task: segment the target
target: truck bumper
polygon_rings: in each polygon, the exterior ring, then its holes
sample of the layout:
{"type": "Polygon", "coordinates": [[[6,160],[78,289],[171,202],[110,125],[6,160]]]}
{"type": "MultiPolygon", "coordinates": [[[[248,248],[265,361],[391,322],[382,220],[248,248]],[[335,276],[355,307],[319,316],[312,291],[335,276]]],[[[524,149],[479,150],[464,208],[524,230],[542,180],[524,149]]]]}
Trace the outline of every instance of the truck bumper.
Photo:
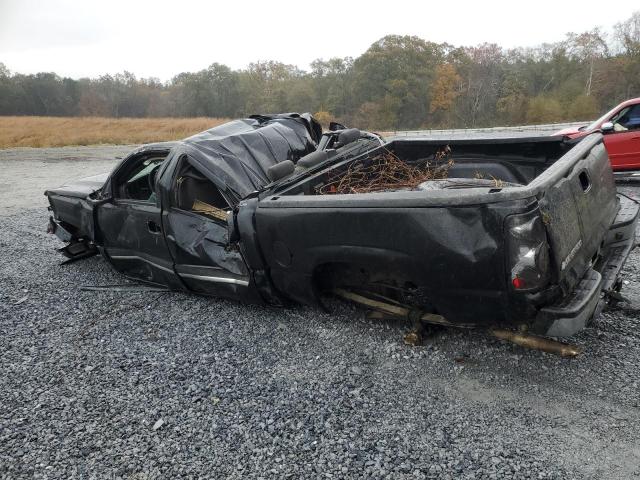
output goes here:
{"type": "Polygon", "coordinates": [[[50,216],[48,225],[47,229],[47,233],[54,234],[63,242],[70,242],[72,239],[72,234],[63,227],[60,222],[55,219],[51,216],[50,216]]]}
{"type": "Polygon", "coordinates": [[[636,246],[635,233],[640,213],[640,205],[633,200],[623,195],[618,195],[620,202],[620,209],[605,241],[601,257],[592,268],[588,270],[573,292],[560,300],[556,304],[540,309],[531,331],[544,335],[556,337],[565,337],[573,335],[587,326],[591,319],[599,313],[604,306],[608,295],[616,286],[620,271],[632,249],[636,246]]]}

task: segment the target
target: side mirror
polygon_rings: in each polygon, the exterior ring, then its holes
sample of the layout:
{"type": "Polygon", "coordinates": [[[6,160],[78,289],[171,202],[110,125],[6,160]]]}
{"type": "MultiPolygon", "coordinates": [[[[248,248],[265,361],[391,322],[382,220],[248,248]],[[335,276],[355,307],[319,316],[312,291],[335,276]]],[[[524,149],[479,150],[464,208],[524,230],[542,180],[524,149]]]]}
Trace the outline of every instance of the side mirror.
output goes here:
{"type": "Polygon", "coordinates": [[[615,131],[614,130],[614,125],[612,122],[608,121],[602,124],[600,128],[603,133],[607,133],[615,131]]]}

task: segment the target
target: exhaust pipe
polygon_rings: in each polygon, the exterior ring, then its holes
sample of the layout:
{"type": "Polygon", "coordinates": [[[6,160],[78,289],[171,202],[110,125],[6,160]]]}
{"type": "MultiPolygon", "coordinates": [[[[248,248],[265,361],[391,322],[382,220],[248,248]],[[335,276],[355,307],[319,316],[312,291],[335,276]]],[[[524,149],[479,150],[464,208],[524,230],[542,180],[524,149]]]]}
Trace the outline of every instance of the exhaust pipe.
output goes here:
{"type": "Polygon", "coordinates": [[[577,346],[549,339],[544,337],[502,329],[491,329],[490,333],[497,338],[508,341],[523,347],[542,351],[559,355],[563,357],[575,357],[583,351],[577,346]]]}

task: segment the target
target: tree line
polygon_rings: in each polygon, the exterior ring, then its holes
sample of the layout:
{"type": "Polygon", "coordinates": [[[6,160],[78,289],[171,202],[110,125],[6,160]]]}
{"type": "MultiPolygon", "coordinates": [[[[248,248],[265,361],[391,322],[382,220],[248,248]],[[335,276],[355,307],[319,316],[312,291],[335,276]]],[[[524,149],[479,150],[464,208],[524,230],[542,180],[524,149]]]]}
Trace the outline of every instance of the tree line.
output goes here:
{"type": "Polygon", "coordinates": [[[640,95],[640,14],[639,10],[627,20],[616,24],[610,36],[597,29],[577,34],[569,32],[563,41],[527,48],[506,49],[494,44],[486,43],[471,47],[458,47],[445,43],[430,42],[415,36],[389,35],[372,44],[361,56],[315,60],[308,71],[276,61],[257,62],[237,71],[216,62],[202,71],[180,73],[166,83],[154,78],[139,78],[128,72],[94,78],[71,79],[46,72],[28,75],[11,72],[0,62],[0,115],[143,117],[239,117],[257,113],[313,111],[323,123],[333,119],[362,128],[386,130],[425,128],[473,127],[581,120],[589,120],[624,99],[640,95]]]}

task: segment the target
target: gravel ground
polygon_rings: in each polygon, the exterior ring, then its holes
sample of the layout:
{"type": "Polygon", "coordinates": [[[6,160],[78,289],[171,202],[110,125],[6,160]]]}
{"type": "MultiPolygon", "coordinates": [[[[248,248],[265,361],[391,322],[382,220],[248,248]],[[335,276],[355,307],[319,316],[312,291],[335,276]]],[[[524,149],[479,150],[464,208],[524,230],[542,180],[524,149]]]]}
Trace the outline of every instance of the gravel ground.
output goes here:
{"type": "Polygon", "coordinates": [[[132,145],[117,146],[109,145],[103,146],[79,146],[56,148],[20,148],[0,150],[0,214],[14,213],[21,212],[25,208],[39,206],[46,208],[47,202],[43,194],[44,190],[51,187],[58,187],[71,178],[81,178],[110,171],[117,164],[117,159],[122,158],[136,147],[132,145]]]}
{"type": "MultiPolygon", "coordinates": [[[[477,332],[439,330],[423,347],[404,347],[401,338],[408,325],[366,320],[361,312],[343,303],[332,303],[330,314],[314,308],[270,309],[183,294],[148,292],[126,293],[80,291],[79,286],[123,283],[123,279],[98,257],[61,267],[57,240],[44,232],[48,215],[39,198],[18,208],[0,205],[0,478],[112,478],[141,479],[187,477],[252,478],[640,478],[640,249],[635,250],[624,271],[628,282],[623,289],[633,304],[605,312],[597,323],[572,339],[586,351],[572,361],[506,344],[477,332]]],[[[29,196],[49,185],[19,176],[27,162],[44,162],[42,174],[78,176],[97,167],[90,160],[44,160],[57,153],[48,148],[41,159],[3,161],[0,180],[29,196]]],[[[638,187],[626,191],[640,196],[638,187]]]]}

